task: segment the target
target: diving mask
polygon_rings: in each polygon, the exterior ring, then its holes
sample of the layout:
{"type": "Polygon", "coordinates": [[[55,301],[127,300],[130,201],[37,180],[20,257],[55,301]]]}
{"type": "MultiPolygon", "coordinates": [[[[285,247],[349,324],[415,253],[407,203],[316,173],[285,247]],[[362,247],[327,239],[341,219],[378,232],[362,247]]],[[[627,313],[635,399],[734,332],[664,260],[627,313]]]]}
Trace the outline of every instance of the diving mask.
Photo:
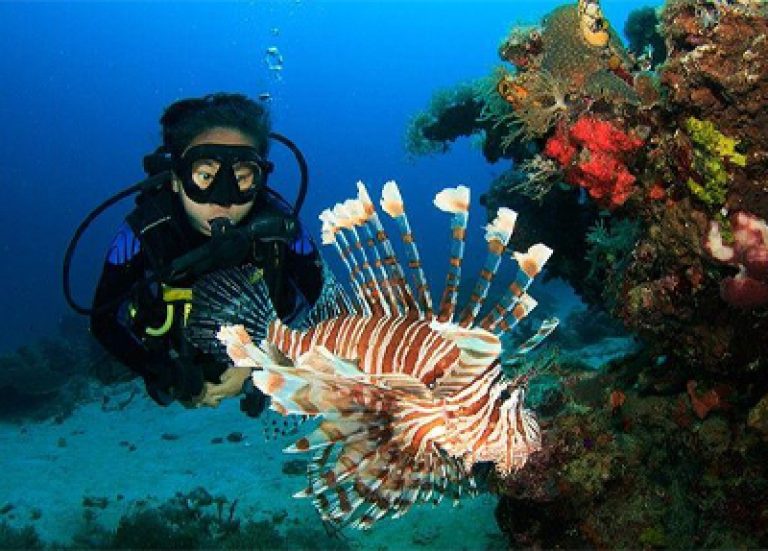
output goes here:
{"type": "Polygon", "coordinates": [[[273,170],[273,164],[263,159],[255,147],[243,145],[201,144],[190,148],[174,161],[174,168],[177,176],[181,179],[186,195],[193,201],[199,203],[210,203],[225,206],[236,204],[242,205],[252,201],[265,184],[268,174],[273,170]]]}

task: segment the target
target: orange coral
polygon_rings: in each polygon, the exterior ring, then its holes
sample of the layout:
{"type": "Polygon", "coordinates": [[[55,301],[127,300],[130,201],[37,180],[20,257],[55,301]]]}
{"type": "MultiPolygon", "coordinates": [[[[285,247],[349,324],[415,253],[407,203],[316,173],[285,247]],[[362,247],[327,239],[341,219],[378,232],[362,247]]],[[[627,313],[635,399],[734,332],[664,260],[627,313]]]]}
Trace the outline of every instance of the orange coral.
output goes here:
{"type": "Polygon", "coordinates": [[[715,410],[726,409],[730,407],[723,397],[729,392],[727,388],[723,386],[719,386],[711,389],[701,394],[696,391],[697,385],[696,381],[690,380],[687,384],[687,391],[691,401],[691,405],[693,410],[700,419],[705,419],[711,410],[715,410]]]}

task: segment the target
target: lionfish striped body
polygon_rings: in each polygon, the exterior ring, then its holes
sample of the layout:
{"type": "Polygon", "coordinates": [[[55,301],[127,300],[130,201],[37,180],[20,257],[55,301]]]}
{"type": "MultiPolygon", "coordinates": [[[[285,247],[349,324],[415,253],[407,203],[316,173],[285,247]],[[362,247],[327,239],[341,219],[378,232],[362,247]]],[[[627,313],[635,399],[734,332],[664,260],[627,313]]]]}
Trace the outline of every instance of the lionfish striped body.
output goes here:
{"type": "MultiPolygon", "coordinates": [[[[272,314],[265,332],[259,333],[257,319],[265,315],[261,294],[242,277],[204,286],[199,294],[208,314],[215,303],[229,315],[209,316],[209,320],[248,318],[243,325],[223,325],[217,334],[234,364],[254,367],[253,384],[272,398],[271,408],[281,413],[321,416],[318,428],[285,450],[289,452],[316,452],[308,470],[308,486],[298,496],[311,497],[325,521],[367,528],[386,514],[401,516],[416,502],[439,501],[445,494],[457,498],[476,489],[470,470],[476,462],[492,461],[503,475],[520,468],[541,445],[539,427],[533,414],[523,407],[525,384],[522,379],[507,380],[500,367],[501,336],[529,313],[536,303],[525,291],[552,251],[536,244],[526,253],[514,253],[519,270],[501,299],[476,321],[514,226],[516,213],[504,208],[487,228],[488,257],[466,306],[458,313],[456,307],[469,203],[469,189],[462,187],[444,190],[435,197],[435,205],[453,215],[451,263],[439,308],[435,311],[397,185],[389,181],[383,189],[382,207],[398,224],[414,283],[410,286],[362,182],[357,197],[322,213],[324,244],[335,245],[349,272],[355,301],[351,301],[337,284],[332,284],[302,328],[290,328],[272,314]],[[252,296],[252,306],[234,308],[221,305],[223,290],[252,296]]],[[[554,330],[557,320],[549,320],[512,354],[518,360],[554,330]]]]}

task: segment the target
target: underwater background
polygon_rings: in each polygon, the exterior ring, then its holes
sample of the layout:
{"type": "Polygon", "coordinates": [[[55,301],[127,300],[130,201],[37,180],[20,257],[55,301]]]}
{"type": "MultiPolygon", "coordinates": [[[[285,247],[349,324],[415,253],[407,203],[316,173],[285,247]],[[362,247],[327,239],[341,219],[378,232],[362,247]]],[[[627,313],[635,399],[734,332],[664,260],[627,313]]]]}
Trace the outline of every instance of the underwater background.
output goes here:
{"type": "MultiPolygon", "coordinates": [[[[625,22],[638,8],[662,8],[662,2],[603,0],[599,6],[613,28],[612,51],[576,80],[566,69],[554,76],[567,82],[570,111],[545,120],[533,118],[550,105],[533,102],[530,60],[548,54],[529,30],[563,2],[274,0],[246,2],[0,2],[0,111],[5,199],[0,202],[0,280],[6,283],[0,303],[0,548],[65,547],[452,549],[643,547],[767,547],[768,543],[767,457],[768,391],[765,356],[768,339],[768,192],[764,110],[768,95],[765,5],[758,1],[675,0],[663,7],[628,61],[625,22]],[[60,288],[63,254],[77,225],[98,203],[143,178],[141,159],[160,145],[158,118],[172,101],[218,91],[241,92],[269,104],[275,130],[295,141],[309,162],[310,189],[301,217],[318,238],[320,210],[352,195],[360,178],[374,194],[391,178],[400,184],[432,289],[441,289],[448,251],[448,221],[431,203],[437,190],[464,184],[473,190],[466,270],[478,269],[485,253],[480,228],[495,207],[513,206],[525,220],[521,240],[542,240],[556,249],[551,272],[531,289],[543,316],[558,315],[564,323],[535,361],[541,376],[530,403],[542,419],[545,449],[509,480],[481,472],[481,496],[437,507],[419,506],[399,520],[385,519],[367,533],[326,531],[309,501],[290,498],[304,485],[305,458],[280,452],[292,439],[274,413],[251,421],[232,402],[212,411],[157,406],[144,396],[144,389],[90,340],[86,321],[69,311],[60,288]],[[576,135],[578,123],[591,124],[588,136],[608,135],[617,148],[608,193],[567,152],[595,151],[576,135]],[[451,127],[451,107],[476,108],[463,128],[451,127]],[[580,116],[578,108],[614,125],[612,129],[580,116]],[[712,227],[719,228],[720,248],[713,247],[712,227]],[[542,177],[534,187],[524,172],[542,177]]],[[[73,257],[71,277],[75,301],[88,305],[112,234],[133,203],[128,198],[92,223],[73,257]]],[[[291,156],[276,143],[271,156],[278,166],[270,182],[290,200],[300,177],[291,156]]]]}

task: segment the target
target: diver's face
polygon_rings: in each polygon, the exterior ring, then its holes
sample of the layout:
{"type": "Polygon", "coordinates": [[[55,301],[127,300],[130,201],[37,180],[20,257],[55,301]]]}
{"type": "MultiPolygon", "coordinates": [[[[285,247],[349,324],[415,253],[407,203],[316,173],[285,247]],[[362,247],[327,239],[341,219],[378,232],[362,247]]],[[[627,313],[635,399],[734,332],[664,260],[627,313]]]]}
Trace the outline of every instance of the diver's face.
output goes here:
{"type": "MultiPolygon", "coordinates": [[[[211,232],[210,220],[221,217],[226,217],[236,224],[240,222],[248,213],[253,205],[253,200],[243,204],[222,205],[211,203],[197,203],[188,197],[179,178],[174,174],[173,181],[173,190],[180,195],[181,202],[190,222],[195,229],[205,235],[210,236],[211,232]]],[[[227,128],[213,128],[198,135],[191,141],[187,148],[203,144],[236,145],[255,146],[252,140],[238,130],[227,128]]],[[[200,162],[196,169],[200,171],[202,176],[213,178],[220,165],[214,160],[200,162]]]]}

